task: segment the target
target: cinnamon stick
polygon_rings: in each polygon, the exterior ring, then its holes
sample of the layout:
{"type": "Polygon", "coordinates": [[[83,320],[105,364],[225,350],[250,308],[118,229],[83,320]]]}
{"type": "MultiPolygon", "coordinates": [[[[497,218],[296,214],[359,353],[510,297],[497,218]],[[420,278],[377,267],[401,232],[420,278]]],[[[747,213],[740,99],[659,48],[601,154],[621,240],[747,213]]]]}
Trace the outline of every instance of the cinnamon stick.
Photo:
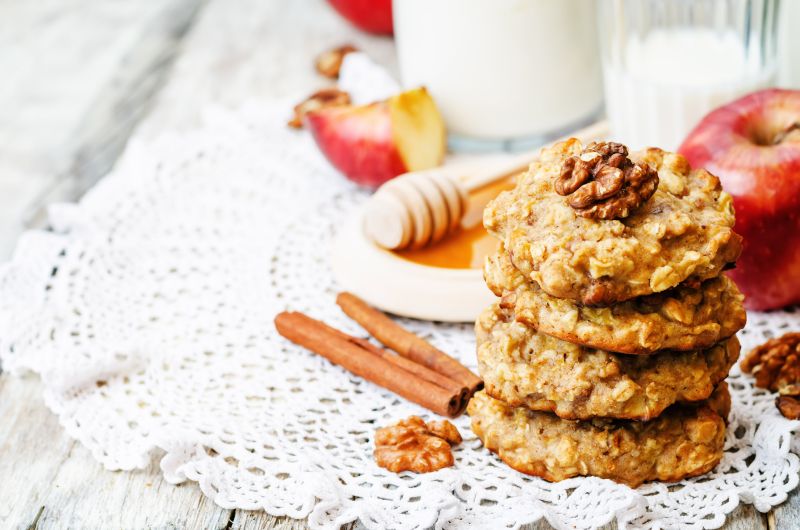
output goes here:
{"type": "Polygon", "coordinates": [[[306,315],[296,312],[283,312],[276,316],[275,323],[278,332],[286,338],[322,356],[361,377],[393,392],[438,414],[454,417],[462,412],[465,404],[459,392],[441,387],[387,360],[372,349],[380,350],[371,344],[369,349],[358,341],[367,342],[348,335],[306,315]]]}
{"type": "MultiPolygon", "coordinates": [[[[349,335],[335,328],[328,327],[330,331],[335,333],[343,339],[355,344],[393,364],[423,379],[452,392],[459,394],[461,400],[467,400],[468,389],[463,385],[445,376],[411,360],[397,355],[375,345],[367,340],[349,335]]],[[[466,401],[463,406],[466,407],[466,401]]]]}
{"type": "Polygon", "coordinates": [[[337,297],[337,303],[344,312],[358,323],[380,342],[400,355],[429,368],[467,387],[470,396],[483,387],[483,381],[476,375],[455,359],[435,347],[420,337],[402,327],[382,312],[372,307],[352,293],[342,292],[337,297]]]}

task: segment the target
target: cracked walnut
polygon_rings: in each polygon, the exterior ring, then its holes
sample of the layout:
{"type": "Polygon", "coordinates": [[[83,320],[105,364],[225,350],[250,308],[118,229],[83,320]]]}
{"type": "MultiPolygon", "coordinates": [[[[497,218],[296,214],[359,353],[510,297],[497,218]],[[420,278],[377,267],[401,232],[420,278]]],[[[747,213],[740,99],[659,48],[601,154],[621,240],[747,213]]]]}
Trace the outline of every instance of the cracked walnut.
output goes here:
{"type": "Polygon", "coordinates": [[[582,217],[598,219],[619,219],[627,217],[631,212],[649,199],[656,191],[659,181],[658,173],[645,162],[635,163],[628,158],[628,149],[623,144],[612,142],[592,142],[580,154],[571,156],[565,160],[554,187],[559,195],[568,196],[567,202],[582,217]]]}
{"type": "Polygon", "coordinates": [[[375,436],[375,458],[378,465],[393,472],[409,471],[424,473],[435,471],[455,464],[450,445],[456,445],[462,441],[460,434],[455,426],[447,420],[425,422],[419,416],[411,416],[393,425],[378,429],[375,436]]]}
{"type": "Polygon", "coordinates": [[[779,392],[779,396],[776,400],[776,404],[782,415],[790,419],[800,419],[800,333],[794,332],[770,340],[749,352],[741,364],[742,370],[748,373],[752,373],[755,378],[756,386],[779,392]]]}

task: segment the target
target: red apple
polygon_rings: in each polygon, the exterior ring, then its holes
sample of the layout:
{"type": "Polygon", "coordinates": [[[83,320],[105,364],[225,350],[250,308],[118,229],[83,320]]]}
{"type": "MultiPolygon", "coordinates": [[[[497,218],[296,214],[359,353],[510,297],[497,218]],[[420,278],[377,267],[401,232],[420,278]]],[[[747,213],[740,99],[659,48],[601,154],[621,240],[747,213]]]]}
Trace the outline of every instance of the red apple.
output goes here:
{"type": "Polygon", "coordinates": [[[751,309],[764,310],[782,307],[800,301],[800,90],[766,89],[743,97],[708,114],[689,135],[679,149],[693,167],[703,167],[720,178],[724,189],[733,196],[737,220],[735,230],[744,237],[744,249],[735,269],[730,273],[746,297],[746,306],[751,309]]]}
{"type": "Polygon", "coordinates": [[[391,35],[393,32],[392,9],[392,0],[329,0],[329,3],[346,19],[361,30],[376,34],[387,34],[391,35]]]}
{"type": "Polygon", "coordinates": [[[361,106],[346,106],[322,108],[309,113],[306,117],[308,127],[321,151],[335,167],[351,180],[363,186],[374,188],[402,173],[435,167],[442,163],[446,147],[444,122],[433,100],[423,87],[401,93],[386,100],[361,106]]]}

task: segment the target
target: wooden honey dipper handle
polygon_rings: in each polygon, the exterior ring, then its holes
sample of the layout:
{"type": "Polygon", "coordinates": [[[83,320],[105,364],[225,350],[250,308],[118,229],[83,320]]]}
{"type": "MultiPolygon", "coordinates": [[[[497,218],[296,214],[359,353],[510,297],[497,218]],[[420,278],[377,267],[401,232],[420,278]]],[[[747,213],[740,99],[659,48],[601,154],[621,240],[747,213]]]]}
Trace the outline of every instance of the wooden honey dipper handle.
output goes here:
{"type": "MultiPolygon", "coordinates": [[[[503,179],[526,171],[531,163],[537,159],[541,148],[526,152],[516,155],[511,159],[499,163],[495,162],[485,168],[479,168],[475,171],[456,179],[466,192],[470,192],[503,179]]],[[[564,137],[558,139],[554,143],[575,137],[584,143],[606,136],[609,130],[608,121],[602,120],[589,125],[564,137]]]]}
{"type": "MultiPolygon", "coordinates": [[[[527,170],[528,166],[538,157],[539,149],[515,156],[507,161],[479,165],[466,172],[461,168],[438,168],[407,173],[387,182],[371,197],[365,213],[364,229],[371,240],[381,247],[392,250],[406,248],[419,248],[438,241],[458,228],[466,209],[467,194],[471,191],[527,170]]],[[[600,121],[571,134],[564,138],[575,137],[585,143],[605,136],[609,133],[607,121],[600,121]]]]}

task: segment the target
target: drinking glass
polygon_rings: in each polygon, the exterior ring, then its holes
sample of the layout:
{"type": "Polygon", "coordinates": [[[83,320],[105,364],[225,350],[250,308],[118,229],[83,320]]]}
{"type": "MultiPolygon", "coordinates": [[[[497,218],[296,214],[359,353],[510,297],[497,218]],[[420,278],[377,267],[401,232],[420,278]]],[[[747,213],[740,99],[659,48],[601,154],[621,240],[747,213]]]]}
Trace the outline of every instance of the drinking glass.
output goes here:
{"type": "Polygon", "coordinates": [[[707,112],[744,94],[775,84],[776,75],[776,31],[779,0],[601,0],[598,7],[598,21],[607,112],[613,138],[635,148],[654,146],[674,150],[707,112]]]}
{"type": "Polygon", "coordinates": [[[406,88],[424,85],[433,96],[442,113],[450,135],[451,146],[468,150],[507,148],[512,149],[523,148],[575,128],[594,118],[602,108],[602,86],[596,36],[594,0],[404,0],[393,2],[394,30],[401,76],[406,88]]]}

